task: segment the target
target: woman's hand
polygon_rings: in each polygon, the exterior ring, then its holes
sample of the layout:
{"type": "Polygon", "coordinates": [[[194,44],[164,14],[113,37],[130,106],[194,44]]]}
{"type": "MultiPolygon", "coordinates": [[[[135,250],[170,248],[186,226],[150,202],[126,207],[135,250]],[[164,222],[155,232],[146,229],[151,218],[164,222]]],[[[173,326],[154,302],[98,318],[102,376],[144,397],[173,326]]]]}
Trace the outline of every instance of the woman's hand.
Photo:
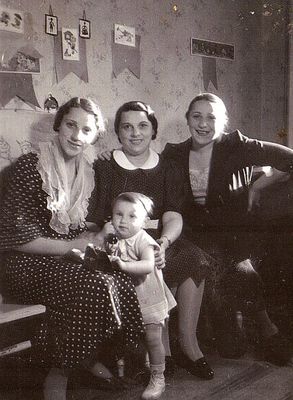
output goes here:
{"type": "Polygon", "coordinates": [[[102,160],[103,161],[107,160],[109,161],[111,159],[112,151],[107,150],[103,152],[98,154],[97,157],[98,160],[102,160]]]}
{"type": "Polygon", "coordinates": [[[157,243],[160,245],[160,249],[156,249],[155,252],[155,266],[159,269],[163,269],[165,266],[165,252],[168,246],[168,245],[164,239],[165,238],[159,238],[161,239],[157,239],[157,243]]]}

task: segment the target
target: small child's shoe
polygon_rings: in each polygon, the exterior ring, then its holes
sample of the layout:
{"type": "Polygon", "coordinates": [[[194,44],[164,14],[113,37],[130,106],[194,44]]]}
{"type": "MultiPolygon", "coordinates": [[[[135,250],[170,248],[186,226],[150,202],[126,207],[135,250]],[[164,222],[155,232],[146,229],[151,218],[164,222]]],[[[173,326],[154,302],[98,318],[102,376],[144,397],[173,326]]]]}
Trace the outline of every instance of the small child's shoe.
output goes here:
{"type": "Polygon", "coordinates": [[[165,390],[165,379],[163,374],[155,370],[152,370],[150,380],[148,385],[144,391],[141,397],[144,400],[154,400],[159,399],[159,398],[165,390]]]}

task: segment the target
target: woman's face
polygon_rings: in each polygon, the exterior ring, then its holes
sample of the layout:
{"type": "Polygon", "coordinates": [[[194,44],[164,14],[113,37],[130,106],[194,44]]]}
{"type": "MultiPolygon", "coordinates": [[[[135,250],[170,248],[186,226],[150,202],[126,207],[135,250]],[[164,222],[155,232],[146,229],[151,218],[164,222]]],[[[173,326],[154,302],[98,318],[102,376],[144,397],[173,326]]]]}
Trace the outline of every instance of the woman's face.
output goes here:
{"type": "Polygon", "coordinates": [[[121,113],[121,119],[119,127],[119,133],[118,135],[124,151],[126,155],[136,156],[146,154],[148,154],[151,141],[154,133],[152,125],[144,111],[129,111],[121,113]]]}
{"type": "Polygon", "coordinates": [[[204,146],[212,142],[223,133],[226,121],[225,113],[221,105],[204,100],[201,100],[194,103],[188,115],[187,122],[193,140],[196,144],[204,146]]]}
{"type": "Polygon", "coordinates": [[[76,156],[82,152],[91,144],[96,140],[97,134],[96,120],[94,115],[87,112],[81,108],[71,108],[68,114],[64,115],[58,131],[59,135],[59,141],[63,151],[66,160],[76,156]]]}

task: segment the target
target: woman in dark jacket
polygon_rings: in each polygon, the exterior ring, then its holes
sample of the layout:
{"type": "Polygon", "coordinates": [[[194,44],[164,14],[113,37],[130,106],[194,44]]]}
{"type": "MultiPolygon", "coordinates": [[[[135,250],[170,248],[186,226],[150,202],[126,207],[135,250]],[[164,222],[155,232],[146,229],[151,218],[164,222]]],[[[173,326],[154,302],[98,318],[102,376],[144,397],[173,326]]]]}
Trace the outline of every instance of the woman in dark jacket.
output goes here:
{"type": "Polygon", "coordinates": [[[218,307],[214,307],[216,319],[218,348],[223,356],[235,357],[241,354],[236,326],[232,330],[231,317],[238,309],[253,316],[258,326],[265,358],[277,364],[285,364],[290,356],[287,346],[280,334],[276,325],[270,320],[265,307],[262,282],[252,263],[262,254],[261,242],[257,239],[255,230],[257,223],[253,208],[259,204],[261,190],[276,182],[286,180],[293,167],[293,151],[285,146],[248,138],[237,131],[227,134],[224,130],[228,120],[225,104],[220,98],[210,93],[204,93],[197,96],[192,100],[186,113],[187,124],[192,137],[180,144],[167,144],[163,152],[164,158],[180,162],[185,168],[185,188],[186,198],[184,210],[185,226],[199,247],[206,251],[221,263],[222,268],[210,277],[212,292],[213,304],[218,303],[218,307]],[[255,166],[272,166],[271,173],[262,175],[253,181],[253,170],[255,166]],[[231,335],[226,335],[229,327],[231,335]]]}

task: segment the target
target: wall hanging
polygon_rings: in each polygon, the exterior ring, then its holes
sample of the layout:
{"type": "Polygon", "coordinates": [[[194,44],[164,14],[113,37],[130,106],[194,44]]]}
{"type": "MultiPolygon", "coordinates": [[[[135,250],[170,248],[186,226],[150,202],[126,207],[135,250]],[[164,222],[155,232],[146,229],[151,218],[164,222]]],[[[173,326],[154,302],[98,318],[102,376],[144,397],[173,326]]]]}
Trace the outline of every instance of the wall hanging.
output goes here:
{"type": "Polygon", "coordinates": [[[0,8],[0,29],[3,30],[12,32],[23,33],[24,31],[24,19],[23,12],[18,10],[10,9],[1,5],[0,8]]]}
{"type": "Polygon", "coordinates": [[[202,56],[202,61],[203,81],[205,90],[208,90],[209,83],[212,83],[216,89],[218,89],[217,78],[217,71],[216,58],[220,58],[230,60],[234,60],[234,45],[217,42],[210,41],[196,38],[191,38],[191,55],[197,55],[202,56]]]}
{"type": "Polygon", "coordinates": [[[84,10],[83,13],[83,18],[79,20],[79,36],[82,38],[86,39],[90,39],[91,35],[91,30],[90,21],[86,19],[86,15],[84,10]]]}
{"type": "Polygon", "coordinates": [[[58,32],[58,18],[55,16],[46,14],[45,17],[45,32],[50,35],[57,36],[58,32]]]}
{"type": "Polygon", "coordinates": [[[113,74],[116,78],[122,71],[127,68],[138,78],[140,78],[140,66],[141,62],[140,45],[140,36],[135,34],[135,28],[127,27],[123,25],[119,25],[115,24],[113,33],[112,52],[112,62],[113,74]]]}

